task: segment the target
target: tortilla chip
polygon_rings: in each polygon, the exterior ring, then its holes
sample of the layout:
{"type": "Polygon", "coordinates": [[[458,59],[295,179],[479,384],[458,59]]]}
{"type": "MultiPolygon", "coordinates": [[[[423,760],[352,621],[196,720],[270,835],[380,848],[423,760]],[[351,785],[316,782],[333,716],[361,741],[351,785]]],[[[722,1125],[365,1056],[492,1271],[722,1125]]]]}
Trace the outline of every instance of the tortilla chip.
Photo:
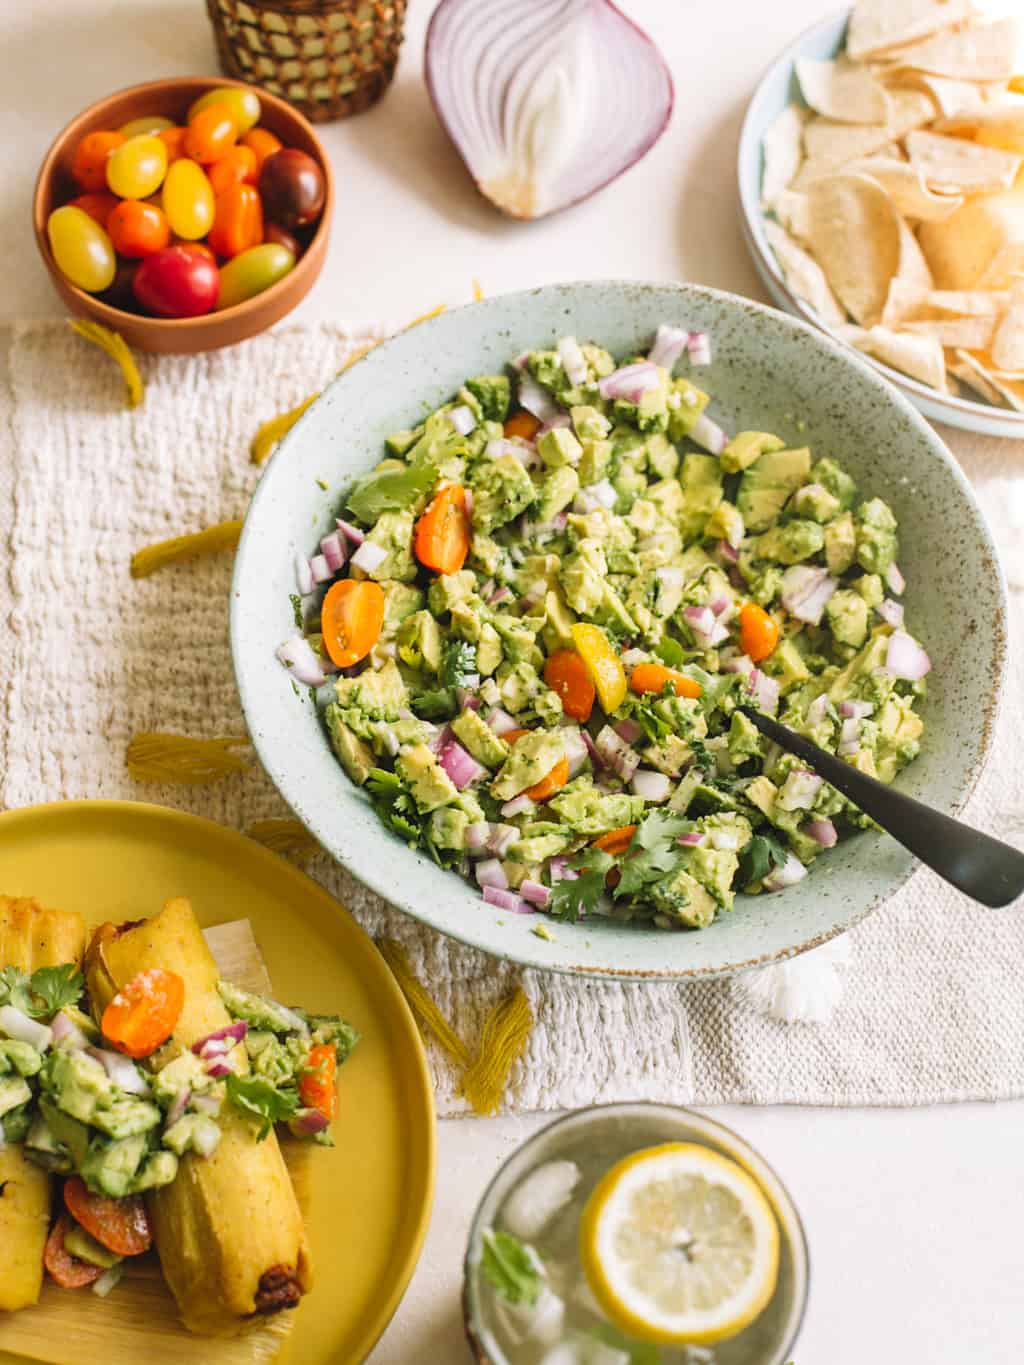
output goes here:
{"type": "Polygon", "coordinates": [[[891,137],[897,140],[902,138],[913,129],[921,127],[932,122],[936,116],[937,106],[929,94],[924,91],[906,88],[898,88],[888,91],[889,111],[887,126],[891,137]]]}
{"type": "Polygon", "coordinates": [[[1004,404],[1024,413],[1024,385],[999,379],[993,374],[989,365],[985,363],[990,357],[981,358],[971,354],[968,350],[958,349],[956,353],[957,359],[975,375],[998,393],[1004,404]]]}
{"type": "Polygon", "coordinates": [[[900,67],[886,73],[885,84],[890,90],[904,88],[920,90],[927,94],[943,119],[985,109],[993,91],[1001,92],[1006,88],[1000,83],[984,83],[943,77],[900,67]]]}
{"type": "Polygon", "coordinates": [[[1017,25],[1012,18],[988,24],[973,24],[939,33],[899,50],[898,57],[900,66],[920,70],[931,74],[963,80],[990,81],[1005,81],[1013,74],[1017,37],[1017,25]]]}
{"type": "Polygon", "coordinates": [[[872,155],[889,142],[892,135],[886,125],[855,125],[845,124],[815,116],[807,122],[803,131],[804,149],[807,157],[789,188],[800,191],[805,190],[815,181],[835,173],[852,160],[872,155]]]}
{"type": "Polygon", "coordinates": [[[973,316],[994,316],[1003,312],[1010,302],[1010,295],[1004,291],[975,290],[957,291],[934,290],[927,295],[924,301],[925,306],[934,313],[966,317],[973,316]]]}
{"type": "Polygon", "coordinates": [[[762,139],[763,165],[761,198],[764,206],[771,207],[796,175],[803,158],[802,135],[807,112],[796,105],[790,105],[774,120],[762,139]]]}
{"type": "Polygon", "coordinates": [[[933,338],[913,335],[876,325],[857,343],[859,349],[897,370],[941,392],[948,392],[944,354],[940,343],[933,338]]]}
{"type": "Polygon", "coordinates": [[[948,25],[958,22],[975,14],[975,8],[971,0],[859,0],[854,9],[848,25],[846,51],[852,59],[861,60],[896,46],[927,37],[948,25]]]}
{"type": "Polygon", "coordinates": [[[1000,138],[1011,144],[1024,137],[1024,103],[1016,102],[1008,103],[974,111],[969,111],[936,120],[931,131],[971,138],[983,131],[991,137],[1000,138]]]}
{"type": "Polygon", "coordinates": [[[891,279],[901,272],[901,220],[888,196],[876,182],[863,176],[838,175],[814,182],[809,190],[809,238],[814,254],[837,296],[855,320],[868,328],[882,316],[891,279]]]}
{"type": "Polygon", "coordinates": [[[1024,370],[1024,298],[1019,297],[1005,313],[996,328],[990,344],[991,357],[995,368],[999,371],[1012,373],[1024,370]]]}
{"type": "Polygon", "coordinates": [[[975,194],[993,192],[1011,186],[1022,163],[1022,157],[995,148],[982,146],[974,142],[916,129],[907,135],[906,144],[911,164],[920,171],[925,181],[934,191],[956,193],[967,190],[975,194]]]}
{"type": "Polygon", "coordinates": [[[940,221],[952,215],[964,202],[962,196],[936,194],[928,188],[920,171],[909,163],[889,158],[874,157],[860,159],[850,163],[844,169],[846,173],[871,176],[887,192],[900,213],[909,218],[924,221],[940,221]]]}
{"type": "Polygon", "coordinates": [[[775,215],[790,234],[800,242],[808,242],[809,212],[807,194],[785,189],[777,196],[772,207],[775,215]]]}
{"type": "Polygon", "coordinates": [[[846,321],[846,314],[836,298],[820,266],[786,231],[781,225],[769,219],[764,222],[765,234],[775,254],[787,284],[796,296],[811,307],[824,323],[832,327],[846,321]]]}
{"type": "Polygon", "coordinates": [[[880,124],[888,122],[888,100],[885,90],[866,67],[858,66],[841,57],[833,61],[797,60],[795,64],[796,75],[805,101],[817,113],[842,123],[857,124],[880,124]]]}
{"type": "Polygon", "coordinates": [[[1016,272],[1024,270],[1024,196],[1013,191],[999,194],[970,197],[954,215],[942,222],[922,223],[918,230],[918,239],[940,290],[967,291],[979,289],[1005,289],[1015,283],[1016,272]]]}
{"type": "Polygon", "coordinates": [[[979,395],[995,406],[1008,406],[1000,391],[986,378],[982,372],[974,370],[963,362],[959,362],[955,364],[947,364],[948,374],[954,377],[961,385],[975,394],[979,395]]]}
{"type": "Polygon", "coordinates": [[[891,281],[881,318],[881,326],[888,328],[896,328],[908,318],[917,316],[928,297],[929,291],[917,283],[911,283],[897,277],[891,281]]]}
{"type": "Polygon", "coordinates": [[[923,320],[905,321],[902,325],[905,330],[916,335],[935,337],[943,347],[973,349],[984,349],[990,344],[995,326],[995,318],[978,316],[961,318],[951,317],[938,320],[923,320]]]}

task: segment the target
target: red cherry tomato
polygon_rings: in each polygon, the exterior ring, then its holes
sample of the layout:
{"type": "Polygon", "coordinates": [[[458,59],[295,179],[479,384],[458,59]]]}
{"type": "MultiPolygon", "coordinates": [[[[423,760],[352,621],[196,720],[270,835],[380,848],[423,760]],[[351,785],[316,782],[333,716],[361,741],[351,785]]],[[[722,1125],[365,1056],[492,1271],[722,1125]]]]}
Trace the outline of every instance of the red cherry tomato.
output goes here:
{"type": "Polygon", "coordinates": [[[107,190],[106,163],[112,152],[127,140],[123,134],[115,131],[97,130],[86,135],[77,146],[73,158],[71,170],[74,177],[84,190],[92,192],[107,190]]]}
{"type": "Polygon", "coordinates": [[[181,246],[168,246],[146,257],[139,266],[134,282],[135,297],[144,309],[158,316],[177,318],[200,316],[213,310],[219,297],[220,279],[216,265],[200,253],[181,246]]]}
{"type": "Polygon", "coordinates": [[[186,155],[204,165],[210,164],[222,158],[238,139],[238,126],[234,115],[228,106],[220,103],[208,106],[197,113],[188,126],[183,145],[186,155]]]}
{"type": "Polygon", "coordinates": [[[313,158],[296,148],[283,148],[266,159],[260,172],[259,189],[267,215],[287,228],[299,227],[315,222],[322,212],[325,195],[325,182],[322,170],[313,158]]]}
{"type": "Polygon", "coordinates": [[[106,230],[109,218],[120,202],[117,197],[108,191],[97,191],[84,194],[71,201],[71,205],[81,209],[106,230]]]}
{"type": "Polygon", "coordinates": [[[216,197],[214,221],[207,236],[208,245],[220,256],[232,258],[263,241],[263,218],[260,194],[253,186],[236,182],[216,197]]]}
{"type": "Polygon", "coordinates": [[[132,200],[122,200],[110,215],[107,229],[116,250],[121,256],[132,258],[144,257],[167,246],[170,241],[171,233],[167,219],[161,208],[151,203],[132,200]]]}
{"type": "Polygon", "coordinates": [[[205,242],[181,240],[175,239],[172,243],[172,245],[178,246],[216,264],[218,259],[213,251],[205,242]]]}
{"type": "Polygon", "coordinates": [[[263,240],[266,243],[274,243],[282,246],[292,253],[296,260],[301,256],[303,248],[297,237],[285,228],[276,223],[268,222],[264,224],[263,240]]]}

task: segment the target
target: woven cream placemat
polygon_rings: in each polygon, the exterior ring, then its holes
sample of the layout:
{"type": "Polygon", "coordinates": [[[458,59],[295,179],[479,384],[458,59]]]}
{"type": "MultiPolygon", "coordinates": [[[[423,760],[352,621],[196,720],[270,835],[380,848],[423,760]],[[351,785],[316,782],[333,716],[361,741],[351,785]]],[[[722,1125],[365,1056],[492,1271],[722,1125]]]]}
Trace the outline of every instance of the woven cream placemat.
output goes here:
{"type": "MultiPolygon", "coordinates": [[[[142,359],[147,391],[143,407],[125,411],[121,378],[112,363],[58,324],[27,324],[8,335],[9,413],[0,465],[0,530],[6,561],[0,574],[0,699],[0,805],[9,808],[63,797],[135,798],[184,808],[239,828],[288,811],[259,768],[206,789],[135,785],[124,770],[125,744],[139,730],[169,730],[202,737],[243,732],[227,647],[227,601],[231,555],[175,567],[138,582],[127,574],[131,552],[145,544],[243,514],[258,473],[247,458],[255,426],[325,385],[360,338],[337,327],[286,328],[228,351],[190,358],[142,359]]],[[[1024,914],[980,910],[923,871],[878,914],[849,934],[843,997],[826,1025],[782,1024],[753,1008],[733,983],[632,986],[523,973],[537,1025],[512,1076],[506,1100],[511,1110],[570,1107],[595,1100],[646,1098],[703,1103],[919,1104],[942,1100],[1024,1095],[1024,914]]],[[[1024,618],[1024,449],[1018,444],[945,433],[978,491],[1002,548],[1011,584],[1014,664],[994,760],[968,812],[974,823],[1024,842],[1022,622],[1024,618]]],[[[405,919],[320,855],[309,867],[371,933],[400,939],[417,974],[463,1038],[475,1041],[485,1013],[520,974],[405,919]]],[[[462,1112],[455,1075],[440,1052],[431,1051],[441,1114],[462,1112]]]]}

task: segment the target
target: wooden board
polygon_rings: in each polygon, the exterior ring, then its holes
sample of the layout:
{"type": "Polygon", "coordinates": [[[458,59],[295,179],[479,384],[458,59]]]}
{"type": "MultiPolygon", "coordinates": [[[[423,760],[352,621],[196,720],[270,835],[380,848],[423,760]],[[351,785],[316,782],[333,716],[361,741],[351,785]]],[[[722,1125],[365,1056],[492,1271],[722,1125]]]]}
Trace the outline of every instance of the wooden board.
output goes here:
{"type": "MultiPolygon", "coordinates": [[[[276,1359],[293,1325],[295,1314],[289,1311],[256,1322],[236,1338],[211,1338],[192,1335],[179,1322],[176,1304],[164,1281],[155,1253],[137,1259],[106,1300],[86,1290],[66,1292],[46,1279],[39,1304],[8,1316],[0,1314],[0,1350],[49,1365],[113,1365],[131,1361],[172,1361],[179,1365],[259,1365],[276,1359]]],[[[204,934],[224,979],[261,994],[272,994],[271,980],[248,920],[239,920],[205,929],[204,934]]],[[[285,1136],[280,1143],[305,1217],[308,1209],[310,1146],[285,1136]]]]}

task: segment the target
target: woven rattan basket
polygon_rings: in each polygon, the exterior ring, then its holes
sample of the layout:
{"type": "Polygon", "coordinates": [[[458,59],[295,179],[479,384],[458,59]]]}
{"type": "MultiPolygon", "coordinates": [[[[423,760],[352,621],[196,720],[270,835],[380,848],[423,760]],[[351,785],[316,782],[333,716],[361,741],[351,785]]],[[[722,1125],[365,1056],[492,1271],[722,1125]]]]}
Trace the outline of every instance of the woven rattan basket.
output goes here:
{"type": "Polygon", "coordinates": [[[407,0],[245,0],[206,0],[214,30],[222,69],[230,76],[253,83],[289,101],[313,122],[329,121],[363,111],[380,97],[392,78],[401,44],[407,0]]]}

